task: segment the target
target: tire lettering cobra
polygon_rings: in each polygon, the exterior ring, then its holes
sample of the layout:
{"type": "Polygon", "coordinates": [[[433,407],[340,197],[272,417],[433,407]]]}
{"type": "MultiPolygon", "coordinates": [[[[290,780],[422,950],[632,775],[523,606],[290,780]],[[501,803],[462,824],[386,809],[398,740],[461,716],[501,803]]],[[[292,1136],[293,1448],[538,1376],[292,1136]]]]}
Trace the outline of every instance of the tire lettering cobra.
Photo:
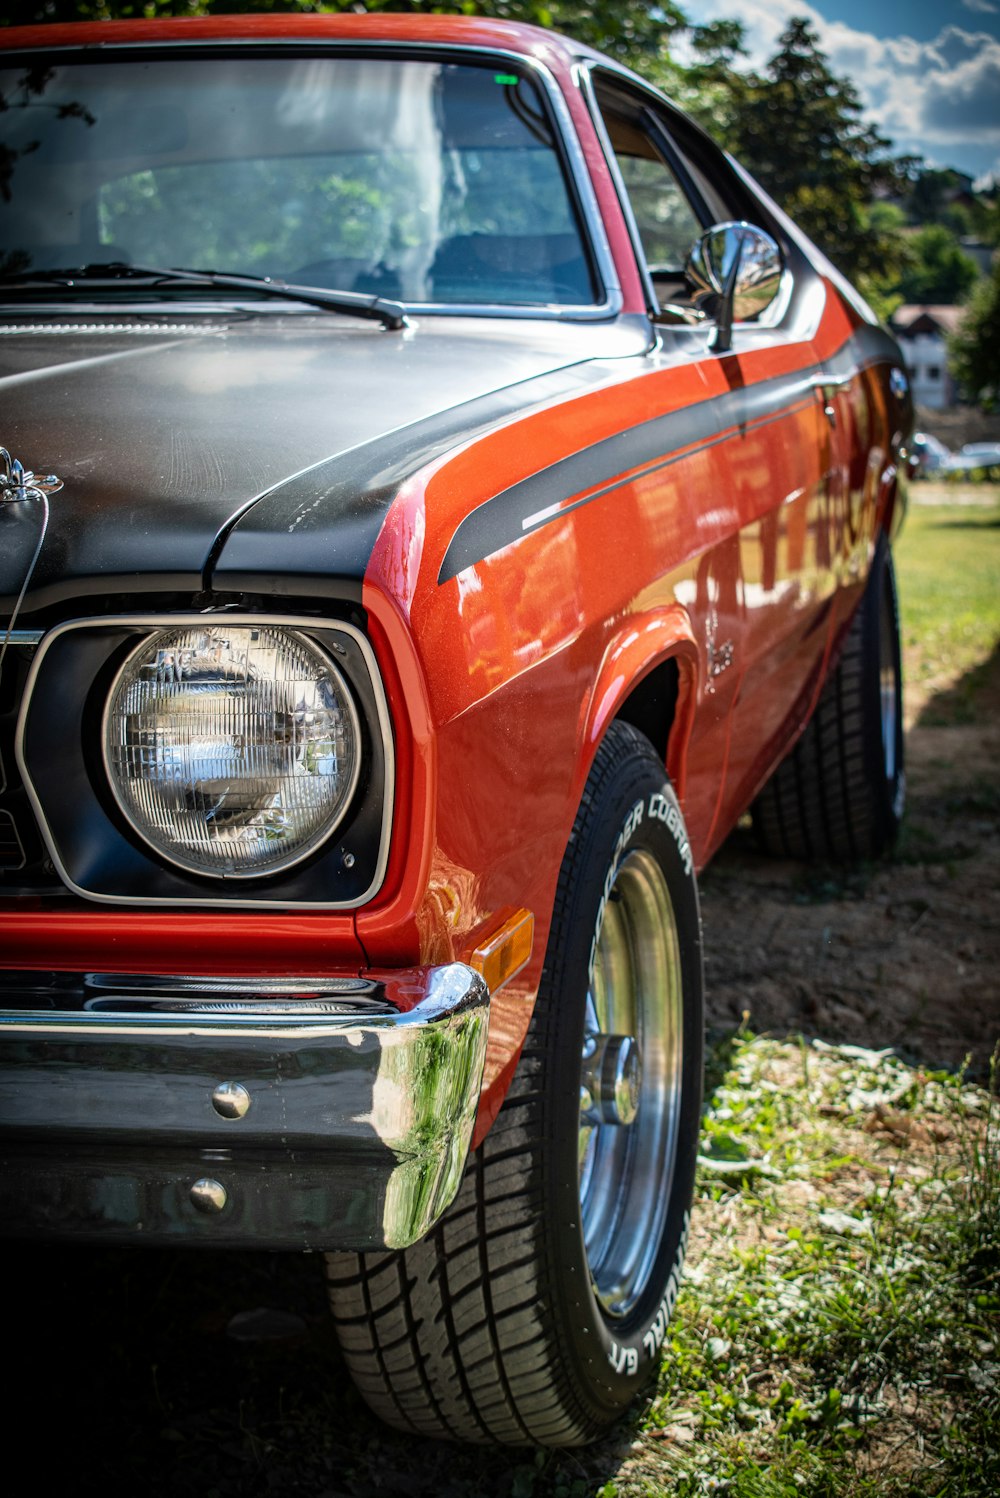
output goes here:
{"type": "Polygon", "coordinates": [[[665,824],[676,842],[681,857],[684,863],[686,876],[691,876],[693,861],[690,845],[688,841],[681,816],[677,808],[664,794],[657,792],[650,795],[648,810],[649,816],[665,824]]]}

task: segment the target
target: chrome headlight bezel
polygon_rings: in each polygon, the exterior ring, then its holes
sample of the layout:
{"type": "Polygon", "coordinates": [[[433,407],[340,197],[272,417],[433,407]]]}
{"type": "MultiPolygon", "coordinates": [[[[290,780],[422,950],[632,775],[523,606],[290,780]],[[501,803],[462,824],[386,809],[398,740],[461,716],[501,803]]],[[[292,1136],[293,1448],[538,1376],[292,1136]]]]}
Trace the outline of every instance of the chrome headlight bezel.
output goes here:
{"type": "Polygon", "coordinates": [[[393,740],[386,696],[370,644],[359,628],[344,621],[228,611],[215,617],[229,628],[271,628],[293,633],[335,663],[356,714],[363,762],[343,817],[291,864],[254,875],[190,872],[156,851],[126,819],[112,790],[103,761],[104,721],[113,686],[124,663],[158,634],[213,623],[212,614],[166,613],[70,620],[47,633],[38,648],[28,678],[16,736],[17,761],[52,861],[67,887],[83,897],[109,904],[350,910],[368,902],[381,886],[387,866],[395,784],[393,740]]]}
{"type": "Polygon", "coordinates": [[[280,636],[321,661],[344,705],[353,747],[352,765],[334,815],[321,822],[293,853],[274,859],[267,865],[225,869],[197,864],[193,857],[186,856],[182,841],[170,846],[157,838],[151,824],[143,822],[134,803],[125,792],[122,779],[111,760],[115,705],[129,672],[140,658],[184,632],[184,626],[174,626],[145,637],[125,658],[109,688],[102,717],[101,748],[105,774],[119,810],[139,838],[151,847],[158,857],[199,878],[245,880],[273,878],[314,855],[343,822],[360,779],[363,744],[360,724],[353,696],[333,658],[318,648],[303,632],[255,623],[235,623],[230,616],[217,620],[207,615],[198,627],[202,630],[218,629],[229,634],[246,633],[280,636]]]}

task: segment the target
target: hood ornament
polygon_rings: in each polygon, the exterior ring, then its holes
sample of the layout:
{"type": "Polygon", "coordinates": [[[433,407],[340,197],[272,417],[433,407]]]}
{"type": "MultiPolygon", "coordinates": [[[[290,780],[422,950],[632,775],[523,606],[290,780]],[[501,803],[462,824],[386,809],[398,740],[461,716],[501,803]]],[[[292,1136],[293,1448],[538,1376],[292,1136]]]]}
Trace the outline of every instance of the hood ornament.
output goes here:
{"type": "Polygon", "coordinates": [[[54,475],[38,475],[25,471],[20,461],[13,459],[6,448],[0,446],[0,504],[29,500],[38,500],[44,495],[54,493],[63,488],[63,481],[54,475]]]}

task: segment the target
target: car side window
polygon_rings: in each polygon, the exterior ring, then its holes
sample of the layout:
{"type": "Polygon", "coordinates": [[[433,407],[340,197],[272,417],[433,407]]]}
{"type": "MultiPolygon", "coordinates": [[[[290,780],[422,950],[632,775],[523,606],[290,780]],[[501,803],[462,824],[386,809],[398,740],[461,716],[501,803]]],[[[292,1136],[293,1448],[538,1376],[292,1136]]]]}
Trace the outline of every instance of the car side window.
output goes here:
{"type": "Polygon", "coordinates": [[[692,246],[713,218],[680,158],[650,110],[648,101],[597,79],[596,100],[624,198],[623,204],[633,223],[637,250],[645,264],[654,297],[659,307],[685,300],[688,294],[684,268],[692,246]]]}
{"type": "Polygon", "coordinates": [[[594,79],[597,105],[624,194],[626,209],[633,221],[637,243],[658,307],[683,305],[691,298],[684,270],[692,248],[703,232],[714,224],[746,216],[743,201],[731,201],[709,173],[677,140],[672,118],[649,97],[631,92],[618,82],[598,77],[594,79]]]}
{"type": "Polygon", "coordinates": [[[674,173],[656,149],[650,138],[628,123],[609,115],[607,121],[617,164],[629,199],[648,268],[653,276],[676,276],[681,273],[692,245],[703,227],[691,204],[685,197],[674,173]]]}

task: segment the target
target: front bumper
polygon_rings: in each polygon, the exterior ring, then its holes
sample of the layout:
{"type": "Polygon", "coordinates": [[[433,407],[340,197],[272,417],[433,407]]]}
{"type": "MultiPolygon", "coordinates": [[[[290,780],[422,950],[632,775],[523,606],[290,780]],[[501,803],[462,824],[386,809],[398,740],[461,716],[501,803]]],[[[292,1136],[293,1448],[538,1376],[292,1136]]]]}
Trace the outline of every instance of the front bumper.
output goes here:
{"type": "Polygon", "coordinates": [[[80,975],[79,981],[8,974],[0,992],[0,1228],[12,1235],[266,1248],[371,1250],[403,1248],[425,1234],[454,1197],[463,1171],[477,1110],[487,1040],[489,993],[478,973],[459,963],[434,968],[322,980],[127,979],[80,975]]]}

